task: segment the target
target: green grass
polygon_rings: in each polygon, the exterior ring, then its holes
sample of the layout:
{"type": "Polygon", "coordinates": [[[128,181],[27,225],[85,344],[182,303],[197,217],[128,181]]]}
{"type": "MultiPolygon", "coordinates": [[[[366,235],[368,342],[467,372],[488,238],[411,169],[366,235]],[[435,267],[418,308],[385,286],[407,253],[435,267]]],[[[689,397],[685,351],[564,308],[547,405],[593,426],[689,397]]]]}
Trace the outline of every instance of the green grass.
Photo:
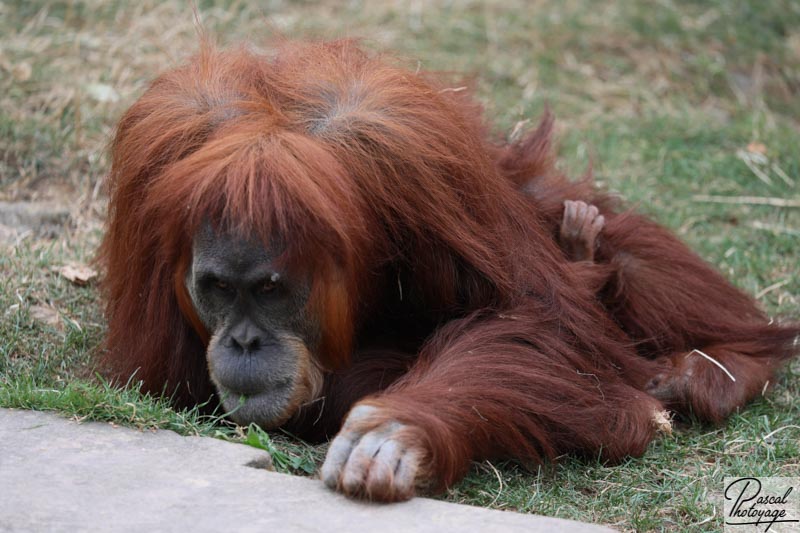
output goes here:
{"type": "MultiPolygon", "coordinates": [[[[696,195],[753,196],[796,201],[800,198],[800,5],[794,0],[632,1],[551,0],[451,1],[410,3],[385,1],[251,2],[198,1],[203,23],[223,42],[260,39],[278,30],[290,36],[361,36],[370,48],[396,50],[413,66],[469,75],[500,137],[521,120],[535,121],[546,105],[557,115],[562,168],[579,176],[591,161],[598,181],[671,228],[740,287],[756,295],[771,315],[800,318],[800,208],[700,202],[696,195]],[[741,155],[751,143],[763,144],[765,182],[745,164],[741,155]]],[[[324,457],[324,447],[309,446],[284,434],[240,427],[196,410],[176,412],[163,400],[139,394],[135,388],[112,389],[96,376],[90,362],[103,337],[104,323],[95,284],[78,288],[50,270],[67,262],[89,262],[101,237],[105,198],[98,184],[108,167],[106,148],[116,119],[160,70],[175,64],[197,48],[192,12],[184,1],[145,2],[16,1],[0,3],[0,201],[51,200],[70,208],[70,225],[55,239],[30,234],[2,247],[0,255],[0,406],[60,411],[68,416],[242,441],[270,450],[280,470],[303,474],[324,457]],[[33,317],[40,306],[56,310],[60,319],[51,325],[33,317]]],[[[720,530],[722,477],[741,475],[799,476],[800,364],[793,363],[774,390],[719,427],[685,426],[653,443],[646,454],[615,467],[569,458],[531,472],[514,463],[477,463],[465,480],[442,497],[450,501],[606,523],[626,530],[720,530]]]]}

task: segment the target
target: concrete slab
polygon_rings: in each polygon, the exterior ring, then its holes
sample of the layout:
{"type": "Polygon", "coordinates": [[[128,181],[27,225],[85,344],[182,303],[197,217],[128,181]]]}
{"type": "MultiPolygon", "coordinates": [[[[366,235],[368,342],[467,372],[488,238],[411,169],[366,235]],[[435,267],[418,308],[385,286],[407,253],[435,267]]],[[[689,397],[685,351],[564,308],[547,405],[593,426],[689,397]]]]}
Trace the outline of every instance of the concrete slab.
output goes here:
{"type": "Polygon", "coordinates": [[[0,409],[0,532],[34,531],[65,532],[94,531],[193,531],[228,531],[335,532],[372,531],[388,532],[495,531],[595,533],[609,529],[578,522],[485,509],[420,498],[402,504],[380,505],[352,501],[328,490],[317,480],[280,474],[246,465],[270,459],[267,453],[248,446],[209,438],[183,437],[170,431],[146,432],[99,423],[77,423],[50,413],[0,409]]]}

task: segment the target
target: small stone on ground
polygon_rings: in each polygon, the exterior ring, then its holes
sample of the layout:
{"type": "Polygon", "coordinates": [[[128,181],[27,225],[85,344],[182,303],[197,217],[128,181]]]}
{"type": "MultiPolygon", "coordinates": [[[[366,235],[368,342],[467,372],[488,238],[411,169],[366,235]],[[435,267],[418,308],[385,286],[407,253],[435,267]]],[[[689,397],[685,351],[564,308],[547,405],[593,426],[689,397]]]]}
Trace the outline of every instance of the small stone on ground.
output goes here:
{"type": "Polygon", "coordinates": [[[0,243],[12,244],[18,239],[26,234],[32,234],[39,237],[50,238],[60,235],[69,219],[69,212],[66,206],[50,202],[8,202],[0,201],[0,243]]]}

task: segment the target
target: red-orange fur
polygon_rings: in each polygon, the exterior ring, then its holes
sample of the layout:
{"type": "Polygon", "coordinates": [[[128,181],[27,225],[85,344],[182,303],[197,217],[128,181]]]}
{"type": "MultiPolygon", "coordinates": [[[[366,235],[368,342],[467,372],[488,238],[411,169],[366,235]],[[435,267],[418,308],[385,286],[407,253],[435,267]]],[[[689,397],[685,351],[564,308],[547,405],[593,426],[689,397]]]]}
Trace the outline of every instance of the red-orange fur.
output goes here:
{"type": "Polygon", "coordinates": [[[188,258],[186,255],[183,261],[177,265],[174,277],[174,290],[179,310],[189,323],[194,332],[196,332],[203,344],[207,345],[210,339],[210,335],[207,329],[201,321],[194,307],[188,290],[185,284],[185,278],[188,267],[188,258]]]}
{"type": "Polygon", "coordinates": [[[354,288],[346,285],[339,274],[334,273],[317,278],[309,300],[310,304],[308,311],[313,316],[320,317],[322,324],[322,337],[320,341],[319,353],[318,357],[323,365],[330,369],[337,369],[345,366],[349,363],[352,352],[355,332],[354,309],[355,303],[350,296],[356,292],[354,288]]]}
{"type": "Polygon", "coordinates": [[[109,361],[119,375],[143,380],[146,389],[174,395],[180,403],[204,402],[212,393],[203,356],[208,334],[199,328],[176,281],[187,260],[192,236],[205,218],[263,240],[282,239],[285,265],[308,272],[316,282],[309,307],[324,327],[318,360],[329,370],[322,399],[293,421],[298,430],[334,432],[350,404],[366,395],[381,417],[407,423],[408,437],[427,444],[426,470],[440,486],[454,482],[474,458],[511,457],[534,461],[571,452],[617,460],[629,454],[641,454],[655,434],[652,415],[663,403],[646,392],[654,381],[676,379],[687,352],[696,348],[720,358],[739,381],[734,385],[702,360],[682,396],[661,401],[714,422],[758,393],[779,364],[794,354],[797,326],[770,324],[751,298],[738,291],[663,228],[635,214],[615,211],[615,204],[587,181],[571,183],[555,170],[550,146],[551,118],[520,142],[505,146],[490,140],[480,109],[466,92],[451,91],[433,76],[411,72],[346,42],[279,45],[272,55],[260,55],[241,49],[220,52],[208,45],[191,63],[163,74],[121,119],[113,145],[108,231],[99,256],[106,269],[109,361]],[[607,218],[595,264],[568,263],[555,241],[564,199],[579,199],[597,205],[607,218]]]}

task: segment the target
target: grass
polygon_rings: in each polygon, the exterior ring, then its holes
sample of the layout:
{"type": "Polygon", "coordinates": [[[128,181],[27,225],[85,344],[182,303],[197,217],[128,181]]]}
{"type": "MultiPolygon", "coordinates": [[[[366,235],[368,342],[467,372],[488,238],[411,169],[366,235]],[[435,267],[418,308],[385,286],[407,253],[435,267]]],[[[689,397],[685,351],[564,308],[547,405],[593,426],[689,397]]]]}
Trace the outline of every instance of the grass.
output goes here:
{"type": "MultiPolygon", "coordinates": [[[[697,195],[751,196],[798,201],[800,191],[800,4],[791,0],[671,0],[594,2],[590,0],[391,2],[387,1],[255,2],[197,1],[204,25],[223,41],[258,40],[277,30],[292,36],[362,36],[371,48],[394,50],[425,68],[470,74],[500,136],[522,120],[534,121],[547,105],[557,114],[562,166],[577,176],[592,162],[598,181],[672,229],[775,316],[800,317],[800,208],[700,202],[697,195]],[[760,157],[751,170],[745,162],[754,152],[760,157]]],[[[0,201],[53,201],[70,209],[70,223],[55,239],[27,233],[6,244],[0,257],[0,406],[61,411],[67,416],[244,441],[271,450],[279,469],[305,473],[324,456],[324,447],[311,447],[284,434],[244,428],[192,411],[176,412],[163,400],[141,395],[134,388],[110,388],[93,374],[90,358],[103,337],[104,325],[95,284],[78,287],[51,271],[55,265],[89,262],[101,235],[105,199],[99,184],[108,166],[106,147],[115,121],[159,70],[178,63],[197,46],[191,9],[183,1],[13,1],[0,3],[0,201]],[[42,320],[39,308],[50,309],[50,320],[42,320]]],[[[724,475],[800,476],[800,364],[794,362],[771,393],[731,418],[723,427],[686,426],[652,444],[645,456],[614,467],[569,458],[531,472],[513,463],[477,463],[465,480],[442,497],[450,501],[606,523],[627,530],[721,530],[721,489],[724,475]]]]}

